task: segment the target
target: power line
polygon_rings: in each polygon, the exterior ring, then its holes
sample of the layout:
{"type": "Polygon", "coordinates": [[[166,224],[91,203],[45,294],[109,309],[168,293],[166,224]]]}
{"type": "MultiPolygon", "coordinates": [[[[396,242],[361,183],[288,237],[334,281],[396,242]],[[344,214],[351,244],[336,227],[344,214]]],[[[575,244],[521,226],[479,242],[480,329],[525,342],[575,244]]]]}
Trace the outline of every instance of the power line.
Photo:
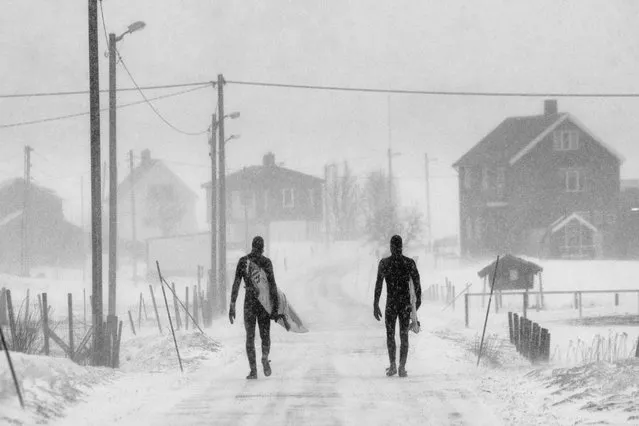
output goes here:
{"type": "MultiPolygon", "coordinates": [[[[461,91],[389,89],[336,86],[291,84],[287,83],[273,83],[252,81],[226,80],[226,83],[239,85],[265,87],[299,89],[337,91],[368,93],[395,94],[440,96],[504,97],[542,97],[607,98],[639,98],[639,93],[598,93],[594,92],[586,93],[556,92],[508,92],[486,91],[461,91]]],[[[117,92],[145,90],[156,90],[207,85],[215,86],[216,82],[212,80],[193,82],[168,84],[123,88],[118,88],[117,92]]],[[[0,94],[0,99],[62,96],[81,95],[88,94],[89,90],[77,90],[75,91],[58,91],[9,94],[0,94]]],[[[101,89],[100,93],[107,93],[109,89],[101,89]]]]}
{"type": "MultiPolygon", "coordinates": [[[[24,126],[38,124],[83,116],[89,115],[89,112],[81,112],[83,113],[78,113],[35,120],[6,124],[0,124],[0,129],[5,128],[19,127],[24,126]]],[[[209,87],[209,83],[205,83],[197,87],[177,92],[171,94],[163,95],[148,99],[149,100],[158,100],[178,96],[205,88],[209,87]]],[[[146,100],[142,100],[116,106],[119,109],[141,104],[146,103],[146,100]]],[[[108,107],[106,108],[101,108],[100,111],[107,111],[108,107]]]]}
{"type": "Polygon", "coordinates": [[[115,49],[121,64],[125,70],[131,80],[144,100],[144,101],[161,120],[168,126],[179,133],[190,136],[198,136],[207,133],[209,129],[208,127],[202,131],[194,132],[188,132],[181,129],[177,127],[168,121],[157,109],[150,101],[139,87],[137,83],[126,65],[122,57],[117,49],[115,49]]]}
{"type": "Polygon", "coordinates": [[[226,80],[226,83],[240,85],[281,88],[338,91],[368,93],[391,94],[422,95],[447,96],[501,97],[570,97],[593,98],[639,98],[639,93],[580,93],[558,92],[509,92],[479,91],[454,91],[432,90],[387,89],[338,86],[313,85],[309,85],[282,83],[274,83],[247,81],[226,80]]]}
{"type": "MultiPolygon", "coordinates": [[[[76,91],[66,91],[44,92],[39,92],[15,94],[0,94],[0,99],[20,98],[41,97],[51,97],[77,95],[85,95],[89,94],[89,90],[80,90],[76,91]]],[[[139,89],[146,90],[158,90],[187,87],[197,87],[205,85],[210,85],[215,86],[216,83],[212,81],[200,81],[198,82],[182,83],[158,85],[146,86],[142,86],[138,89],[137,87],[121,88],[116,89],[117,92],[139,91],[139,89]]],[[[99,93],[108,93],[109,89],[102,89],[99,93]]]]}

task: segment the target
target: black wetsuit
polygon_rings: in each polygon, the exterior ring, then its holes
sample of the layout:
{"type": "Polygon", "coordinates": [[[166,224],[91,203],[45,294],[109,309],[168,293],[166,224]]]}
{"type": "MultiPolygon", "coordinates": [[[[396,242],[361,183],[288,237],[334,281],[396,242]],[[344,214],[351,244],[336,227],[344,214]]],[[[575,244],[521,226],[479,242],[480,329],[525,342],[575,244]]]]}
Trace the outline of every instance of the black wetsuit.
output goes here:
{"type": "Polygon", "coordinates": [[[235,278],[232,289],[231,299],[231,303],[235,304],[239,291],[240,282],[244,278],[245,286],[244,313],[244,322],[246,333],[246,350],[251,370],[256,370],[255,332],[256,320],[259,328],[262,347],[262,358],[267,359],[270,351],[270,322],[271,316],[265,309],[257,298],[257,291],[248,276],[247,265],[247,259],[249,259],[258,266],[264,270],[266,274],[273,303],[273,312],[277,312],[278,304],[277,288],[274,276],[272,263],[270,259],[256,252],[253,252],[248,255],[240,258],[236,270],[235,278]]]}
{"type": "Polygon", "coordinates": [[[398,317],[400,326],[400,367],[405,367],[408,353],[408,331],[411,313],[409,283],[409,278],[413,279],[415,291],[417,309],[421,304],[421,290],[419,274],[415,262],[411,259],[402,255],[400,250],[379,262],[374,300],[375,306],[378,306],[381,294],[383,281],[385,278],[387,286],[387,299],[385,313],[385,318],[388,352],[391,365],[395,365],[396,359],[395,327],[398,317]]]}

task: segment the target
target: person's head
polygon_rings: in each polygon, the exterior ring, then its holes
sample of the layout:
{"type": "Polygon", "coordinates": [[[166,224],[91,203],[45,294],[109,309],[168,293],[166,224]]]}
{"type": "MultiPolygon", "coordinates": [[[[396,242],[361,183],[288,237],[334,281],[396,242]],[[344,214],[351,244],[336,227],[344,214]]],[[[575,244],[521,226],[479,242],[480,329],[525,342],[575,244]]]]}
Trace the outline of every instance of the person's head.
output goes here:
{"type": "Polygon", "coordinates": [[[264,250],[264,241],[262,237],[261,236],[257,236],[253,238],[252,243],[252,251],[256,253],[262,254],[264,250]]]}
{"type": "Polygon", "coordinates": [[[402,253],[402,248],[403,244],[402,239],[399,235],[395,235],[391,237],[390,244],[390,250],[392,255],[401,255],[402,253]]]}

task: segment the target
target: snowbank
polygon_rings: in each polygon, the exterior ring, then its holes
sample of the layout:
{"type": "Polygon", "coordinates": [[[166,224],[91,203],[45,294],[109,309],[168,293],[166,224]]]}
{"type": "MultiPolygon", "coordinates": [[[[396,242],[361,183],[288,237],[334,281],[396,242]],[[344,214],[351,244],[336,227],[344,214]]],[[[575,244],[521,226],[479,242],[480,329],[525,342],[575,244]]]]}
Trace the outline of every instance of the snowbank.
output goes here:
{"type": "Polygon", "coordinates": [[[0,353],[2,357],[0,364],[0,423],[6,422],[10,424],[27,425],[41,423],[46,420],[64,415],[64,408],[70,404],[81,400],[89,388],[98,383],[114,379],[118,373],[112,369],[104,368],[90,368],[82,367],[67,359],[28,355],[12,352],[12,359],[20,385],[25,403],[25,410],[21,410],[12,378],[4,353],[0,353]]]}

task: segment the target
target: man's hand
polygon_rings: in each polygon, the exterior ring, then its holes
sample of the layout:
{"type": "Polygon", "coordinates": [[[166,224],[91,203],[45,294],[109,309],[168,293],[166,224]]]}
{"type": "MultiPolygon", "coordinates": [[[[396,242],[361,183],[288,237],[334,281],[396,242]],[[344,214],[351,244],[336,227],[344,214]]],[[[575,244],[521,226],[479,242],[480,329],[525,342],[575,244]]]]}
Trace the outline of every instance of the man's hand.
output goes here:
{"type": "Polygon", "coordinates": [[[374,305],[374,316],[376,320],[380,321],[382,317],[382,314],[380,309],[378,305],[374,305]]]}
{"type": "Polygon", "coordinates": [[[235,307],[235,303],[231,303],[229,310],[229,319],[231,324],[233,324],[236,316],[235,307]]]}

